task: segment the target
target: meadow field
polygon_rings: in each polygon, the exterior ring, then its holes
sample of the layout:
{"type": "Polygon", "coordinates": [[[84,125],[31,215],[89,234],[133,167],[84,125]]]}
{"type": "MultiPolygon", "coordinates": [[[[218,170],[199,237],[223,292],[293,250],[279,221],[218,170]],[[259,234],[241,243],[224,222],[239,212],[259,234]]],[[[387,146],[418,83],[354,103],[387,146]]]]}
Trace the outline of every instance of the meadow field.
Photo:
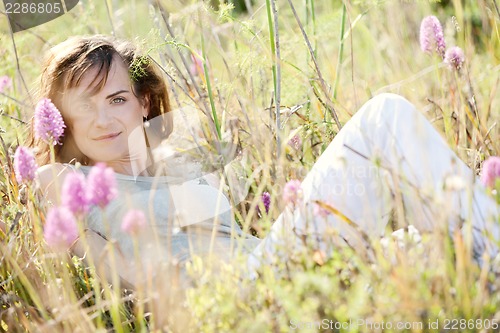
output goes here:
{"type": "MultiPolygon", "coordinates": [[[[164,0],[82,0],[67,14],[26,31],[12,33],[4,10],[0,17],[0,167],[1,220],[7,228],[0,232],[0,331],[17,332],[143,332],[317,332],[489,332],[500,331],[500,257],[488,259],[481,269],[471,257],[471,239],[442,232],[422,233],[417,241],[405,232],[394,237],[391,232],[415,223],[405,217],[403,204],[397,200],[384,242],[373,238],[366,252],[342,246],[327,260],[312,250],[295,259],[260,268],[258,280],[245,279],[237,263],[213,269],[196,258],[188,268],[196,283],[188,290],[149,290],[139,293],[106,283],[76,257],[50,250],[42,237],[47,208],[41,205],[35,187],[17,182],[12,161],[17,147],[25,144],[35,106],[44,51],[73,35],[102,34],[133,40],[161,67],[167,80],[172,109],[191,109],[192,122],[201,124],[196,135],[210,143],[237,139],[240,155],[231,163],[237,176],[247,184],[243,197],[233,196],[234,218],[244,229],[263,239],[285,206],[281,192],[288,181],[304,177],[341,128],[368,99],[382,92],[400,93],[416,106],[443,136],[460,158],[479,176],[486,158],[500,155],[500,92],[500,11],[495,0],[240,0],[233,3],[224,1],[164,0]],[[437,52],[423,52],[420,43],[421,20],[432,14],[441,22],[447,50],[457,45],[464,52],[460,67],[445,61],[437,52]],[[264,204],[263,194],[271,199],[264,204]]],[[[188,131],[179,120],[173,138],[186,139],[188,131]]],[[[500,202],[500,182],[496,182],[497,190],[490,193],[500,202]]]]}

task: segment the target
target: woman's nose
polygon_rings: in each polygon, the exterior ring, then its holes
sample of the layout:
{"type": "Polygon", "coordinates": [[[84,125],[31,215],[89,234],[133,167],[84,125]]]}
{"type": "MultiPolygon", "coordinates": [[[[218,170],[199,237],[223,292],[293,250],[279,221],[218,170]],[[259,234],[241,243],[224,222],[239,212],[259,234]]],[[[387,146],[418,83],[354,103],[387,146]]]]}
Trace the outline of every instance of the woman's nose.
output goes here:
{"type": "Polygon", "coordinates": [[[97,127],[101,127],[105,128],[106,127],[111,123],[112,119],[107,109],[105,108],[100,108],[97,110],[95,123],[97,127]]]}

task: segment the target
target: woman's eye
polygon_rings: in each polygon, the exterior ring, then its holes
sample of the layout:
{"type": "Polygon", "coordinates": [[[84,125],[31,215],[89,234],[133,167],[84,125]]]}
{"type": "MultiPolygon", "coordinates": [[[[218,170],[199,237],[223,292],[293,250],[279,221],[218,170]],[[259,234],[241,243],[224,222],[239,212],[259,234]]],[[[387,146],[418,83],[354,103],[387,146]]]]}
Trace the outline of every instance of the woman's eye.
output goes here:
{"type": "Polygon", "coordinates": [[[125,99],[121,97],[115,97],[117,98],[113,98],[111,101],[111,104],[117,104],[125,102],[125,99]]]}

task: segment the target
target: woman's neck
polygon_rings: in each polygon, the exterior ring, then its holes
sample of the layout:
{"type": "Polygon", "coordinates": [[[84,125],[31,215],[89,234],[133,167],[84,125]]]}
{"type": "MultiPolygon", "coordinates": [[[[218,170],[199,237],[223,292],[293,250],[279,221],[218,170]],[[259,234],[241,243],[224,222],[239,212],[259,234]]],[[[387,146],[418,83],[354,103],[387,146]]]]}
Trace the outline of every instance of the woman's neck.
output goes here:
{"type": "MultiPolygon", "coordinates": [[[[110,161],[105,163],[107,166],[112,168],[116,174],[117,173],[136,177],[137,176],[152,176],[149,171],[147,165],[145,161],[141,163],[138,161],[110,161]]],[[[93,166],[96,163],[92,163],[93,166]]]]}

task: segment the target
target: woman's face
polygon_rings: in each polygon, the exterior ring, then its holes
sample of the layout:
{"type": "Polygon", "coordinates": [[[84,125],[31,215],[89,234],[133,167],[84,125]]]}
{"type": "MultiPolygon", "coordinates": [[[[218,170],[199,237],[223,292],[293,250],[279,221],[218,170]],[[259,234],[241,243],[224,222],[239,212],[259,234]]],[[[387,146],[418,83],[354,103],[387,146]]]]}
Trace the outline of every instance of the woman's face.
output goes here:
{"type": "MultiPolygon", "coordinates": [[[[90,70],[83,76],[80,85],[65,92],[63,99],[63,108],[62,113],[68,126],[70,127],[72,138],[79,150],[90,159],[91,164],[98,162],[126,162],[136,159],[141,159],[145,150],[145,140],[142,132],[143,118],[148,115],[148,110],[143,100],[139,100],[134,94],[127,68],[119,57],[115,56],[109,71],[107,80],[103,88],[96,95],[89,95],[93,87],[90,86],[98,73],[97,69],[90,70]]],[[[100,80],[96,79],[94,84],[100,80]]]]}

